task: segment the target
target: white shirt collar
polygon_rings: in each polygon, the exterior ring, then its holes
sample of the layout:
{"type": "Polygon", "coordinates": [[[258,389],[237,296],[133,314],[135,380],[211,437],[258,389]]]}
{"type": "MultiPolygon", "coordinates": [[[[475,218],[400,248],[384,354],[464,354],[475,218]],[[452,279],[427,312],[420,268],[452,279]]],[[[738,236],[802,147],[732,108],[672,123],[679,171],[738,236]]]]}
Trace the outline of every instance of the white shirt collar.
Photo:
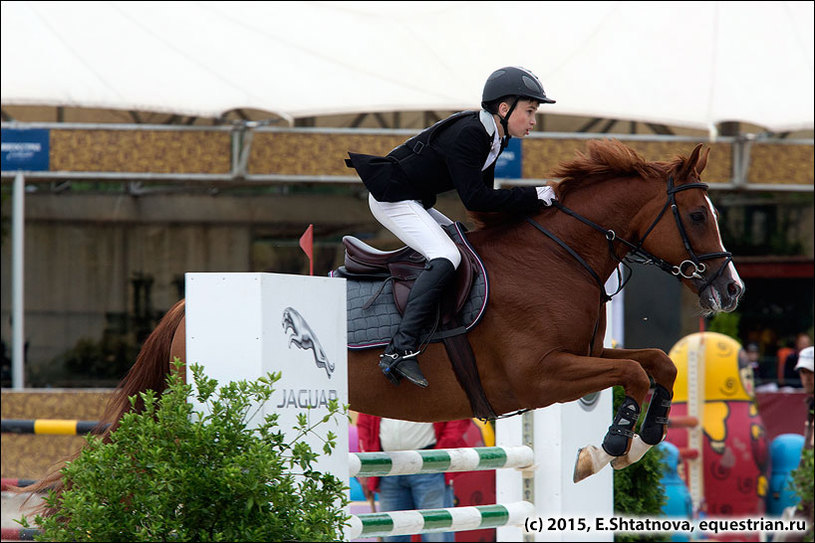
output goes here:
{"type": "Polygon", "coordinates": [[[499,156],[501,149],[501,141],[493,115],[487,111],[482,109],[480,113],[479,118],[487,133],[492,136],[492,140],[490,152],[482,169],[482,171],[486,170],[497,158],[499,156]]]}
{"type": "Polygon", "coordinates": [[[497,132],[497,126],[494,119],[493,114],[483,109],[481,109],[479,116],[480,120],[486,131],[490,136],[494,136],[497,132]]]}

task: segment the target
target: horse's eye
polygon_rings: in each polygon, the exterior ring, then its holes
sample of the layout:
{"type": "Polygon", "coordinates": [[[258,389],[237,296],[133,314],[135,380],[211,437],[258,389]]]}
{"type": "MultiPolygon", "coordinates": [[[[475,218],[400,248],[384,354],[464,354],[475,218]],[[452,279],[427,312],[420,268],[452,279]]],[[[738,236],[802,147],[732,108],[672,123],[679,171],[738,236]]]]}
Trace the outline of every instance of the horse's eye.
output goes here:
{"type": "Polygon", "coordinates": [[[705,218],[705,214],[702,212],[693,212],[690,214],[691,220],[695,223],[700,223],[704,222],[705,218]]]}

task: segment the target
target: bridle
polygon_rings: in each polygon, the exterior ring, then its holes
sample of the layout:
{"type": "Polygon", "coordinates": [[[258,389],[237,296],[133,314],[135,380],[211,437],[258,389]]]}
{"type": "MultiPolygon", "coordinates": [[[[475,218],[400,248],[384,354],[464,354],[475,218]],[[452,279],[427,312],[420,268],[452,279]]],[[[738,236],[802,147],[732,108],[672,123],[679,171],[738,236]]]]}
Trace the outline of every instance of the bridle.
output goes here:
{"type": "Polygon", "coordinates": [[[679,212],[675,197],[675,193],[690,189],[697,189],[708,190],[708,185],[700,182],[674,186],[674,181],[671,175],[668,180],[667,192],[668,198],[661,211],[636,246],[632,246],[622,239],[620,241],[629,246],[634,256],[642,256],[646,260],[634,261],[639,263],[656,265],[663,270],[679,278],[705,280],[703,275],[707,268],[703,261],[721,258],[726,258],[712,278],[708,279],[699,290],[700,294],[712,284],[723,272],[725,268],[732,260],[732,252],[718,252],[702,254],[697,256],[691,245],[679,212]],[[670,206],[684,246],[690,258],[683,261],[678,265],[673,266],[661,259],[642,249],[643,243],[670,206]],[[690,273],[683,271],[692,266],[690,273]]]}
{"type": "MultiPolygon", "coordinates": [[[[585,260],[562,240],[530,217],[526,217],[527,222],[557,243],[581,264],[591,275],[602,291],[601,306],[621,291],[634,273],[628,262],[650,265],[654,265],[680,279],[695,279],[705,282],[699,289],[699,295],[719,278],[728,264],[732,261],[732,252],[716,252],[697,255],[692,247],[680,215],[675,195],[679,192],[691,189],[701,189],[707,191],[709,185],[699,182],[675,186],[673,176],[669,176],[667,183],[667,199],[661,210],[638,242],[632,243],[620,237],[611,229],[604,228],[566,207],[556,200],[551,205],[555,208],[577,219],[603,234],[608,242],[609,252],[617,262],[627,269],[627,277],[617,265],[618,287],[611,295],[606,292],[604,282],[585,260]],[[689,257],[677,265],[673,265],[647,251],[643,247],[645,241],[670,207],[683,243],[689,257]],[[725,260],[712,277],[705,279],[707,268],[705,261],[724,257],[725,260]],[[614,246],[615,241],[625,245],[629,250],[623,259],[618,256],[614,246]]],[[[599,323],[598,319],[590,347],[593,345],[599,323]]]]}

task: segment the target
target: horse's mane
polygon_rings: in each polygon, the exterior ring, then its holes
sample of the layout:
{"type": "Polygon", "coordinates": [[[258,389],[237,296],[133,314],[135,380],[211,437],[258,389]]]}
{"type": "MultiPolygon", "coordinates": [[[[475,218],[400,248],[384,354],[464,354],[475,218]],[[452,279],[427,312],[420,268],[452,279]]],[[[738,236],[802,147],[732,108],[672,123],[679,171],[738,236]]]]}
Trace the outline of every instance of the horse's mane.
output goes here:
{"type": "MultiPolygon", "coordinates": [[[[552,176],[561,179],[552,186],[561,202],[568,194],[586,185],[623,177],[637,176],[649,179],[662,179],[669,172],[680,168],[687,159],[680,156],[670,162],[649,162],[630,147],[617,140],[607,139],[605,140],[587,140],[585,152],[578,150],[574,159],[557,165],[552,172],[552,176]]],[[[469,217],[479,230],[515,222],[515,218],[505,213],[468,212],[469,217]]]]}
{"type": "Polygon", "coordinates": [[[637,176],[644,178],[663,178],[669,170],[685,160],[680,158],[671,163],[647,161],[633,149],[617,140],[589,140],[586,144],[586,152],[578,151],[574,160],[557,165],[552,173],[554,177],[562,178],[555,189],[560,200],[574,190],[588,183],[594,183],[613,178],[637,176]]]}

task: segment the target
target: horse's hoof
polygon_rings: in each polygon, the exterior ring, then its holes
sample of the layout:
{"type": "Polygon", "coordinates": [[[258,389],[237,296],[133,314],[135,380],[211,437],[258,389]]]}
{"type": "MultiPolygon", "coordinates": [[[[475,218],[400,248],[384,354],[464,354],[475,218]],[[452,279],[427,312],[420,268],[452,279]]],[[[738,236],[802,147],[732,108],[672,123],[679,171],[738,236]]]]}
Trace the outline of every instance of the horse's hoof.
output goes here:
{"type": "Polygon", "coordinates": [[[598,472],[610,462],[613,457],[604,451],[590,444],[589,446],[582,448],[578,451],[573,476],[574,484],[598,472]]]}
{"type": "Polygon", "coordinates": [[[619,470],[625,468],[639,461],[652,446],[652,445],[646,443],[639,437],[641,436],[635,434],[631,441],[628,453],[624,456],[614,457],[611,461],[612,469],[619,470]]]}

